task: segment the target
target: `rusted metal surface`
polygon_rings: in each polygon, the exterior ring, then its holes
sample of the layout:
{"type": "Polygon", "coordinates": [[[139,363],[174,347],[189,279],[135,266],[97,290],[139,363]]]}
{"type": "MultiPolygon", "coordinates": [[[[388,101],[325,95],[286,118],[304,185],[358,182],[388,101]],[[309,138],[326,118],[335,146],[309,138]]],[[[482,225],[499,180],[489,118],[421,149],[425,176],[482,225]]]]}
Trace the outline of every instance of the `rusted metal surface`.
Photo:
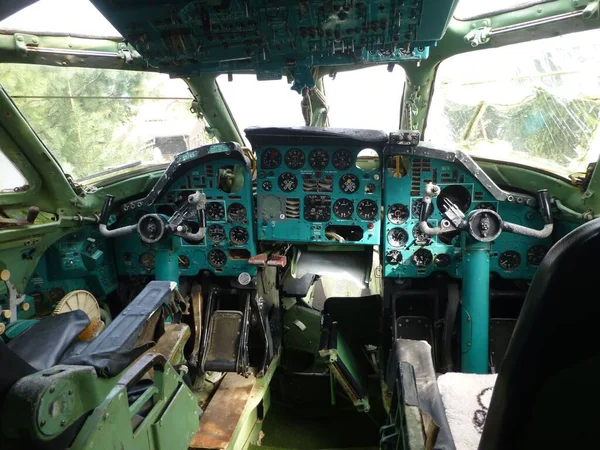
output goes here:
{"type": "Polygon", "coordinates": [[[193,337],[194,341],[193,349],[190,358],[190,365],[194,367],[198,366],[199,355],[202,332],[202,314],[203,300],[201,286],[202,285],[196,284],[192,287],[191,298],[191,304],[193,317],[194,329],[193,337]]]}
{"type": "Polygon", "coordinates": [[[185,324],[178,324],[166,323],[164,334],[160,337],[157,343],[148,352],[156,353],[164,355],[173,366],[177,366],[183,363],[183,350],[186,343],[190,336],[190,328],[185,324]]]}
{"type": "Polygon", "coordinates": [[[190,445],[192,449],[215,450],[223,450],[227,448],[232,438],[244,411],[247,403],[251,396],[252,390],[256,382],[256,378],[252,376],[248,378],[232,373],[225,376],[213,398],[201,418],[199,428],[190,445]]]}

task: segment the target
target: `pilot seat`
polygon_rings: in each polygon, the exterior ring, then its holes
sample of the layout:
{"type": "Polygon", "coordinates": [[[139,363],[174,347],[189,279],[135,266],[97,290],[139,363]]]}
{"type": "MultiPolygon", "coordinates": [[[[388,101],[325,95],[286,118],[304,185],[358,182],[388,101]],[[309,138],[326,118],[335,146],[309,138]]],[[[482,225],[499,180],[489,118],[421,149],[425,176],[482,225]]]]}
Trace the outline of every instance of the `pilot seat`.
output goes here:
{"type": "Polygon", "coordinates": [[[195,398],[174,366],[182,364],[182,350],[190,334],[188,325],[164,322],[166,318],[179,311],[176,283],[152,280],[140,293],[95,339],[85,342],[78,338],[91,323],[83,311],[77,310],[43,319],[9,342],[0,341],[0,437],[3,449],[38,448],[45,449],[92,448],[100,439],[107,448],[178,448],[186,447],[198,426],[199,409],[195,398]],[[176,422],[179,433],[165,436],[159,431],[176,422]]]}
{"type": "Polygon", "coordinates": [[[596,255],[600,254],[600,219],[596,219],[577,228],[558,241],[546,255],[531,284],[498,375],[481,375],[449,373],[437,377],[433,367],[430,345],[423,341],[398,339],[394,344],[387,370],[387,384],[394,396],[389,426],[382,434],[382,448],[395,448],[400,440],[409,445],[402,448],[422,448],[472,450],[491,450],[545,448],[591,448],[597,446],[596,428],[600,415],[596,407],[600,399],[600,392],[595,375],[600,367],[596,321],[600,315],[600,304],[593,295],[597,287],[596,255]],[[473,410],[467,406],[475,401],[482,406],[473,410]],[[459,399],[470,392],[471,398],[459,399]]]}

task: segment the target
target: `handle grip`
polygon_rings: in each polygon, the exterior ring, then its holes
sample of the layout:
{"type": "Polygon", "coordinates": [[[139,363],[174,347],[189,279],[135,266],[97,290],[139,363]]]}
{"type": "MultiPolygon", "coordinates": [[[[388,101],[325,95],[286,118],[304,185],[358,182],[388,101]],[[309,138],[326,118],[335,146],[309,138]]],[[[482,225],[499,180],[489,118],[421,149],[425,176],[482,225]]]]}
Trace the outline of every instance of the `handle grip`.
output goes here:
{"type": "Polygon", "coordinates": [[[541,213],[545,224],[553,224],[553,215],[551,207],[549,195],[547,190],[543,189],[538,191],[538,200],[541,213]]]}
{"type": "Polygon", "coordinates": [[[110,212],[115,198],[113,195],[107,194],[106,198],[101,211],[100,216],[99,224],[104,225],[106,225],[110,216],[110,212]]]}
{"type": "Polygon", "coordinates": [[[40,211],[38,207],[34,206],[31,206],[28,211],[28,213],[26,219],[27,223],[32,224],[34,223],[40,211]]]}

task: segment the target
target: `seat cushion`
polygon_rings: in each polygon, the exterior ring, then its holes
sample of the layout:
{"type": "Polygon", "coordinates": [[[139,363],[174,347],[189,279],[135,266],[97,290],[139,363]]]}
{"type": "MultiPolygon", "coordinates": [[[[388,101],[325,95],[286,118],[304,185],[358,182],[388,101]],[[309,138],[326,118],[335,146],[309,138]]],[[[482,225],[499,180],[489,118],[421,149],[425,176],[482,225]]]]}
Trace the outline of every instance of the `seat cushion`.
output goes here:
{"type": "Polygon", "coordinates": [[[461,373],[447,373],[438,377],[438,387],[442,397],[447,417],[457,450],[477,450],[480,440],[497,376],[497,374],[489,374],[485,375],[461,373]]]}
{"type": "Polygon", "coordinates": [[[22,359],[37,370],[43,370],[51,367],[59,363],[70,346],[77,340],[77,336],[91,323],[85,311],[77,310],[67,313],[51,316],[43,319],[9,342],[7,346],[22,359]]]}

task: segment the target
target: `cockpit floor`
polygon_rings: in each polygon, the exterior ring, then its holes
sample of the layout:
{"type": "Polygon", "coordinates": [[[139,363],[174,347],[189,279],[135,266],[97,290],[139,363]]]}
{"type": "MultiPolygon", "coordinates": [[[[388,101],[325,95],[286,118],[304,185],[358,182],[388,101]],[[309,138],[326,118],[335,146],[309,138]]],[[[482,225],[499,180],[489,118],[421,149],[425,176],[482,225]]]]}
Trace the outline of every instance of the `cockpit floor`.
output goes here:
{"type": "MultiPolygon", "coordinates": [[[[370,413],[359,412],[340,392],[336,397],[336,405],[330,405],[330,382],[328,376],[319,376],[279,377],[276,373],[272,385],[272,403],[264,420],[259,449],[271,448],[290,450],[319,449],[351,449],[356,450],[378,448],[380,424],[383,415],[375,400],[370,413]]],[[[375,382],[373,388],[377,387],[375,382]]]]}

